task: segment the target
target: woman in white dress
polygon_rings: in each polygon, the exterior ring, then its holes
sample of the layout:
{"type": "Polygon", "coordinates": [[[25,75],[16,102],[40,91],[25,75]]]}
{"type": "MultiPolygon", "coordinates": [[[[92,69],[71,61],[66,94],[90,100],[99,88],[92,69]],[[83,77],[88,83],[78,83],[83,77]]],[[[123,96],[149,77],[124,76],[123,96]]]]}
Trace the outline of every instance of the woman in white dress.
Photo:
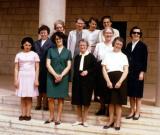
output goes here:
{"type": "Polygon", "coordinates": [[[23,51],[22,51],[18,53],[17,54],[15,58],[14,78],[14,84],[16,91],[16,95],[19,97],[21,97],[21,116],[19,116],[19,120],[31,120],[31,113],[32,101],[32,97],[35,97],[39,95],[38,89],[39,81],[38,83],[39,67],[39,57],[35,52],[31,51],[33,47],[33,39],[29,37],[25,37],[21,42],[21,47],[23,51]]]}

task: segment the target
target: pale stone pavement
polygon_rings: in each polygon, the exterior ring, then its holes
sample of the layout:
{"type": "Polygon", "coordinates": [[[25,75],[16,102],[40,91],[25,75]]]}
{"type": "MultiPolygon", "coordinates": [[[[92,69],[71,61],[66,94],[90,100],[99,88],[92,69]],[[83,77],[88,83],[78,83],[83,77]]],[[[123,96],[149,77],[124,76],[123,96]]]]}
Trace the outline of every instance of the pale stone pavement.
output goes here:
{"type": "MultiPolygon", "coordinates": [[[[64,121],[67,120],[58,129],[52,128],[51,129],[49,125],[44,126],[43,122],[43,118],[44,116],[48,116],[48,112],[43,116],[44,113],[38,112],[34,110],[32,110],[33,116],[32,123],[22,122],[17,119],[18,113],[19,115],[18,107],[18,105],[17,107],[19,100],[14,96],[13,76],[10,76],[0,75],[0,88],[1,104],[0,110],[1,114],[0,115],[0,119],[1,127],[3,127],[3,123],[5,128],[0,128],[0,134],[3,135],[28,135],[32,134],[37,135],[46,134],[50,135],[51,134],[60,135],[65,134],[70,135],[75,135],[75,131],[79,135],[84,135],[84,133],[87,135],[99,134],[104,135],[109,133],[109,135],[119,135],[123,134],[138,135],[156,135],[154,134],[159,135],[160,127],[159,129],[160,108],[154,106],[155,98],[155,85],[147,84],[145,84],[144,96],[142,110],[142,116],[140,120],[138,121],[127,120],[123,118],[122,119],[122,128],[120,132],[117,132],[112,129],[107,130],[107,131],[102,129],[102,126],[106,120],[106,118],[104,117],[95,117],[93,114],[94,111],[95,114],[95,110],[97,106],[92,105],[91,110],[94,109],[94,110],[91,115],[90,115],[88,119],[92,125],[88,128],[86,128],[82,127],[73,129],[72,125],[71,127],[71,122],[76,119],[75,114],[74,114],[72,109],[74,109],[69,105],[67,105],[67,102],[65,103],[66,109],[65,111],[67,112],[67,108],[69,113],[65,113],[64,111],[64,121]],[[96,126],[93,124],[96,122],[100,122],[96,126]],[[89,131],[92,131],[94,128],[93,134],[89,131]],[[135,133],[131,133],[133,129],[135,133]],[[55,133],[56,131],[57,129],[57,134],[55,133]],[[5,124],[7,125],[9,126],[5,126],[5,124]],[[74,133],[70,134],[70,132],[74,133]],[[36,127],[36,130],[32,130],[35,129],[36,127]],[[71,110],[68,109],[71,108],[71,110]],[[69,120],[72,119],[72,121],[69,120]],[[34,119],[37,118],[39,119],[34,119]],[[150,121],[149,123],[147,122],[150,121]],[[21,126],[23,127],[18,127],[21,126]],[[43,131],[44,133],[41,132],[43,131]]],[[[124,106],[126,110],[130,106],[124,106]]]]}

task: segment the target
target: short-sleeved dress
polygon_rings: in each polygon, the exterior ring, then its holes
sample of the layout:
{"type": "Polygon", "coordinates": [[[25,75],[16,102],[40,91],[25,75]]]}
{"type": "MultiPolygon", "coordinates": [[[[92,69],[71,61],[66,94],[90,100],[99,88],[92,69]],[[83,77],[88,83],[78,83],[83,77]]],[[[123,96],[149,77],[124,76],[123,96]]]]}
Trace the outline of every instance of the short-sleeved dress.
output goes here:
{"type": "Polygon", "coordinates": [[[21,52],[16,55],[15,59],[15,63],[18,63],[19,65],[18,79],[19,83],[19,87],[20,88],[16,89],[16,95],[20,97],[35,97],[39,95],[38,88],[34,86],[35,78],[35,63],[40,61],[39,57],[35,52],[31,51],[29,52],[21,52]]]}
{"type": "MultiPolygon", "coordinates": [[[[126,55],[121,52],[113,52],[113,51],[109,53],[104,57],[106,58],[102,61],[102,65],[106,65],[108,74],[109,77],[111,82],[112,82],[113,86],[114,87],[117,82],[118,82],[121,77],[123,73],[123,70],[124,66],[128,66],[128,60],[126,55]]],[[[107,99],[108,98],[109,98],[108,103],[111,104],[118,104],[123,105],[127,104],[127,88],[126,81],[125,79],[122,83],[121,87],[119,88],[115,88],[109,89],[109,88],[107,89],[108,95],[107,99]]]]}
{"type": "MultiPolygon", "coordinates": [[[[47,97],[54,98],[64,98],[68,96],[68,84],[69,86],[68,80],[69,82],[68,74],[63,77],[61,82],[57,83],[55,83],[55,80],[53,75],[51,75],[48,71],[47,78],[47,97]]],[[[59,53],[57,48],[50,48],[48,51],[47,58],[50,59],[51,59],[51,65],[55,72],[61,74],[63,70],[67,67],[67,62],[72,59],[71,54],[71,52],[67,49],[64,47],[61,52],[62,53],[59,53]]]]}

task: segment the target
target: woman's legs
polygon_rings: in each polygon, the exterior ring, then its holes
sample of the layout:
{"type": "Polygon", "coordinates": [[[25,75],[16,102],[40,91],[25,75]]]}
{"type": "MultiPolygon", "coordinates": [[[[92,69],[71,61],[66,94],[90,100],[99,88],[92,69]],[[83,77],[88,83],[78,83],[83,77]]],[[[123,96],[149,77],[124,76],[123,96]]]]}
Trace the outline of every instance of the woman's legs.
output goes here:
{"type": "Polygon", "coordinates": [[[121,122],[122,110],[122,106],[117,104],[115,105],[116,113],[116,118],[115,127],[120,127],[121,122]]]}
{"type": "Polygon", "coordinates": [[[96,115],[105,115],[106,111],[105,102],[104,104],[104,99],[101,97],[96,98],[99,99],[100,106],[100,110],[99,108],[98,112],[96,112],[96,115]]]}
{"type": "Polygon", "coordinates": [[[83,123],[86,122],[88,114],[89,108],[89,104],[88,106],[84,106],[83,118],[81,119],[83,119],[83,123]]]}
{"type": "Polygon", "coordinates": [[[54,98],[49,98],[48,100],[49,108],[50,116],[49,121],[53,120],[54,118],[54,109],[55,103],[54,102],[54,98]]]}
{"type": "Polygon", "coordinates": [[[21,116],[26,116],[26,98],[25,97],[21,97],[21,116]]]}
{"type": "Polygon", "coordinates": [[[58,98],[58,110],[56,122],[57,120],[58,122],[61,121],[61,117],[63,108],[64,100],[63,98],[58,98]]]}
{"type": "Polygon", "coordinates": [[[109,104],[109,121],[107,125],[109,126],[110,125],[114,122],[114,112],[115,108],[114,104],[109,104]]]}
{"type": "Polygon", "coordinates": [[[130,114],[127,116],[133,116],[135,112],[135,108],[136,102],[135,97],[130,97],[130,114]]]}
{"type": "Polygon", "coordinates": [[[26,116],[30,117],[31,115],[32,101],[32,97],[26,97],[26,116]]]}
{"type": "Polygon", "coordinates": [[[46,93],[42,93],[43,100],[42,104],[43,102],[43,110],[47,111],[48,109],[48,98],[46,93]]]}
{"type": "Polygon", "coordinates": [[[82,116],[83,118],[82,110],[82,106],[81,105],[77,105],[77,118],[78,122],[83,122],[82,116]]]}
{"type": "Polygon", "coordinates": [[[141,105],[141,98],[136,98],[136,106],[135,117],[139,117],[140,113],[141,105]]]}

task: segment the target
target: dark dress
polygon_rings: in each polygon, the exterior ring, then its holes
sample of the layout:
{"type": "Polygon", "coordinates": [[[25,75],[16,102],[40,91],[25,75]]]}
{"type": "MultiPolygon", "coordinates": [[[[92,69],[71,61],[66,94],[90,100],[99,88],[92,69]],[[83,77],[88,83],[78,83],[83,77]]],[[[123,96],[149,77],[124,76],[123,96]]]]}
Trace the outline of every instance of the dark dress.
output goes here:
{"type": "Polygon", "coordinates": [[[83,70],[87,70],[88,72],[89,73],[85,76],[84,77],[80,76],[80,73],[83,71],[79,71],[80,62],[81,58],[81,55],[77,55],[74,60],[74,71],[72,87],[72,104],[75,105],[90,105],[92,95],[94,86],[93,83],[94,85],[95,71],[96,60],[95,57],[90,53],[84,57],[84,61],[83,70]]]}
{"type": "Polygon", "coordinates": [[[45,43],[44,43],[42,47],[41,46],[41,41],[43,40],[37,40],[34,45],[34,51],[39,55],[40,59],[39,75],[39,85],[38,90],[39,88],[39,93],[46,93],[46,85],[47,75],[46,60],[47,52],[49,48],[54,47],[54,45],[50,39],[47,39],[45,43]]]}
{"type": "MultiPolygon", "coordinates": [[[[64,98],[68,96],[68,87],[69,85],[68,80],[69,82],[68,74],[63,77],[61,82],[57,83],[55,83],[55,80],[53,75],[51,75],[48,71],[47,78],[47,97],[56,98],[64,98]]],[[[57,49],[58,48],[50,48],[48,51],[47,58],[51,59],[51,65],[55,72],[61,74],[63,70],[67,67],[67,62],[72,59],[71,56],[71,52],[67,49],[64,47],[61,52],[59,55],[59,53],[57,49]]]]}
{"type": "Polygon", "coordinates": [[[108,95],[109,97],[107,90],[106,92],[107,86],[106,88],[107,85],[105,80],[103,76],[102,69],[102,67],[101,62],[103,61],[98,61],[100,62],[96,62],[96,73],[95,71],[96,76],[94,86],[94,93],[96,97],[100,97],[103,103],[104,103],[108,104],[109,100],[108,102],[108,95]]]}
{"type": "MultiPolygon", "coordinates": [[[[114,104],[125,105],[127,104],[127,90],[126,81],[125,79],[121,85],[121,87],[117,89],[118,88],[115,88],[111,89],[107,88],[108,96],[108,101],[109,99],[108,103],[110,104],[114,104]]],[[[122,76],[122,72],[118,71],[113,71],[115,72],[109,72],[108,75],[110,79],[111,83],[112,82],[114,88],[115,85],[121,77],[122,76]]]]}
{"type": "Polygon", "coordinates": [[[128,58],[129,64],[129,65],[128,84],[127,82],[128,86],[128,95],[129,97],[133,97],[142,98],[143,97],[144,81],[145,80],[139,80],[139,75],[141,71],[146,72],[147,68],[147,59],[148,55],[147,46],[141,41],[139,41],[136,45],[133,51],[132,50],[132,44],[131,42],[129,43],[128,44],[125,51],[128,58]]]}

